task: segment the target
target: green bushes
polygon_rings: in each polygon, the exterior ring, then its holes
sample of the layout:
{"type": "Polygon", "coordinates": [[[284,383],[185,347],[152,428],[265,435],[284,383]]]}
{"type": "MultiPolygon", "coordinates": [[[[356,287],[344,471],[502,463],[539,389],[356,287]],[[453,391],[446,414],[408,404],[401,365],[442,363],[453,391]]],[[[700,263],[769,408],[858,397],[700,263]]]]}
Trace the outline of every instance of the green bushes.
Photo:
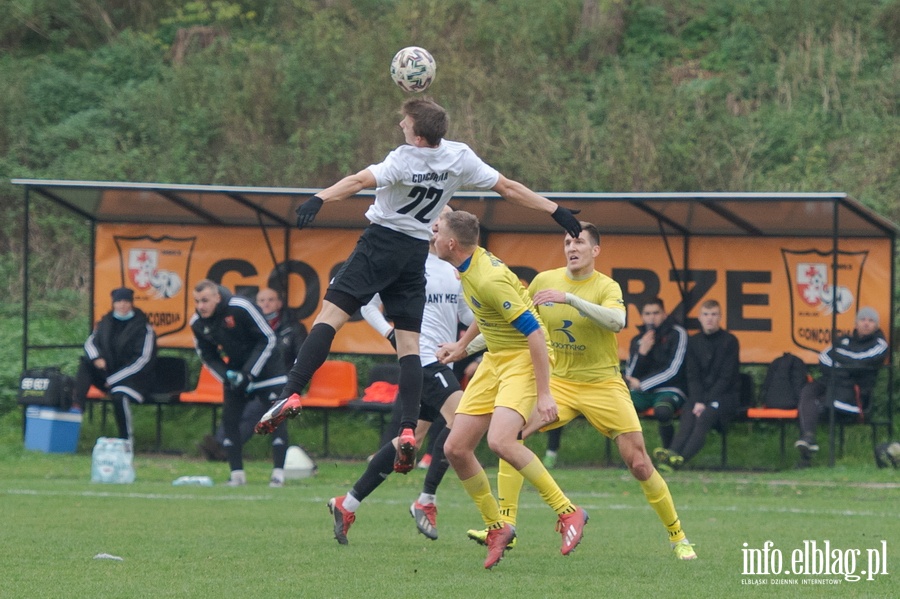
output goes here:
{"type": "MultiPolygon", "coordinates": [[[[395,49],[410,42],[429,46],[439,59],[439,74],[432,93],[452,111],[451,135],[473,144],[491,163],[536,188],[551,190],[783,189],[787,190],[842,189],[895,217],[897,209],[883,199],[898,183],[889,157],[898,126],[892,87],[896,68],[890,38],[896,2],[880,9],[871,3],[776,2],[737,3],[715,0],[675,3],[645,0],[596,2],[597,10],[622,24],[613,33],[593,25],[582,1],[506,2],[488,3],[384,3],[300,2],[275,7],[253,2],[154,3],[153,11],[113,2],[95,3],[111,14],[114,36],[97,24],[96,15],[69,15],[56,24],[60,37],[6,36],[11,52],[0,58],[0,72],[10,84],[0,91],[0,158],[11,176],[150,180],[166,182],[318,186],[380,158],[398,139],[394,109],[403,96],[389,81],[386,66],[395,49]],[[172,59],[178,30],[207,25],[220,33],[208,47],[187,46],[179,63],[172,59]],[[611,37],[618,41],[609,53],[598,51],[611,37]]],[[[20,21],[44,23],[41,10],[57,3],[33,3],[31,16],[20,21]]],[[[1,189],[0,202],[13,203],[12,190],[1,189]]]]}
{"type": "MultiPolygon", "coordinates": [[[[14,3],[0,21],[0,212],[0,298],[6,304],[21,297],[22,191],[8,184],[8,177],[57,178],[280,186],[322,186],[379,159],[400,140],[395,110],[404,95],[389,82],[387,64],[397,48],[414,43],[430,48],[438,59],[438,79],[430,91],[452,114],[450,136],[468,142],[495,167],[535,188],[548,191],[843,190],[895,221],[900,221],[900,169],[896,169],[896,141],[900,136],[896,97],[899,2],[816,1],[646,0],[501,0],[490,2],[297,0],[293,2],[154,2],[40,0],[14,3]],[[212,28],[210,44],[177,46],[180,33],[195,25],[212,28]]],[[[50,308],[42,313],[79,344],[87,330],[88,229],[80,219],[35,199],[30,286],[35,297],[54,298],[64,291],[66,311],[50,308]]]]}

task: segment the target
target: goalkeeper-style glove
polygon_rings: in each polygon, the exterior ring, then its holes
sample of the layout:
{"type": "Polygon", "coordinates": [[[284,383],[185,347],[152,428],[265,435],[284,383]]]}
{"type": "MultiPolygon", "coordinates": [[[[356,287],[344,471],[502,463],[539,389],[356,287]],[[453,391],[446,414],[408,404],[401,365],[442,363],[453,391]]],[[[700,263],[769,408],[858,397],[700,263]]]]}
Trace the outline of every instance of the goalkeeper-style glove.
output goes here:
{"type": "Polygon", "coordinates": [[[576,219],[574,215],[580,213],[580,210],[570,210],[560,205],[559,205],[552,215],[553,219],[561,226],[562,226],[571,237],[578,238],[582,230],[580,222],[576,219]]]}
{"type": "Polygon", "coordinates": [[[313,196],[296,209],[297,219],[296,224],[298,229],[302,229],[313,222],[324,201],[317,196],[313,196]]]}

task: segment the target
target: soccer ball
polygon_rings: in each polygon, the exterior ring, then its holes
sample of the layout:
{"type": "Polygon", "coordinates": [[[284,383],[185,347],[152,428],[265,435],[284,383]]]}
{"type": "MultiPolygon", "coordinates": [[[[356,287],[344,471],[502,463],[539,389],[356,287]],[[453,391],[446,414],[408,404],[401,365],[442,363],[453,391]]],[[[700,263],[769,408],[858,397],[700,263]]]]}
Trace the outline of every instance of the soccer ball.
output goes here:
{"type": "Polygon", "coordinates": [[[400,88],[407,92],[424,92],[434,80],[436,71],[436,64],[431,54],[423,48],[415,46],[411,46],[402,49],[396,53],[391,63],[390,73],[393,80],[400,88]]]}

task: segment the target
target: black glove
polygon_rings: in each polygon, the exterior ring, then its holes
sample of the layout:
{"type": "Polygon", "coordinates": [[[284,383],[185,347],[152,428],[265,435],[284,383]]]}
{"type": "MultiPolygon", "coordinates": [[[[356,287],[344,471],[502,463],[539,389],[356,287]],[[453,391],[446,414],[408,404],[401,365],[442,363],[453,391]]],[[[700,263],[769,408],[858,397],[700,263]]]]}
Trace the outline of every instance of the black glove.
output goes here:
{"type": "Polygon", "coordinates": [[[391,330],[386,337],[386,338],[390,343],[395,350],[397,349],[395,331],[396,330],[392,329],[391,330]]]}
{"type": "Polygon", "coordinates": [[[574,238],[578,238],[582,230],[580,222],[573,216],[581,212],[578,209],[570,210],[559,205],[552,215],[553,219],[561,226],[565,229],[568,234],[574,238]]]}
{"type": "Polygon", "coordinates": [[[251,381],[251,377],[249,375],[239,371],[227,370],[226,373],[226,379],[231,390],[242,392],[246,390],[251,381]]]}
{"type": "Polygon", "coordinates": [[[297,228],[302,229],[313,222],[324,201],[317,196],[313,196],[298,207],[296,211],[297,217],[297,228]]]}

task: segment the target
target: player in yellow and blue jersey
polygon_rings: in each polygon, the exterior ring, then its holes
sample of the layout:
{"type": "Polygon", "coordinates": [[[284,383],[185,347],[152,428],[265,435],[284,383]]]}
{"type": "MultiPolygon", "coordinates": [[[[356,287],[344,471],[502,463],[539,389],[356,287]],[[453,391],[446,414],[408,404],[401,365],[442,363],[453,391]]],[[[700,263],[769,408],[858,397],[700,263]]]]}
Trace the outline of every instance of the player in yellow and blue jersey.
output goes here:
{"type": "Polygon", "coordinates": [[[515,538],[515,528],[502,520],[498,502],[491,492],[489,480],[475,455],[475,447],[486,434],[491,450],[508,462],[537,488],[542,498],[559,515],[557,529],[562,535],[561,553],[568,556],[580,542],[588,516],[583,509],[572,504],[534,453],[516,440],[517,436],[534,409],[544,425],[557,419],[557,408],[549,389],[550,359],[546,331],[524,286],[503,262],[478,245],[479,226],[477,218],[469,213],[459,211],[443,214],[434,225],[434,245],[438,256],[454,265],[460,273],[465,299],[475,315],[475,321],[458,342],[439,346],[438,357],[445,364],[466,355],[466,346],[481,330],[488,350],[463,395],[450,433],[444,445],[445,454],[481,513],[488,530],[485,541],[489,552],[484,566],[489,569],[499,562],[508,546],[515,538]]]}
{"type": "MultiPolygon", "coordinates": [[[[645,496],[667,530],[675,555],[682,560],[696,559],[696,554],[684,534],[667,484],[654,467],[646,449],[640,423],[619,367],[617,334],[625,325],[625,308],[619,283],[594,269],[600,250],[600,235],[595,225],[582,221],[582,231],[577,238],[567,234],[563,245],[568,266],[538,274],[528,288],[541,318],[547,325],[555,358],[549,389],[557,403],[559,419],[542,429],[559,428],[582,414],[601,434],[614,440],[628,468],[640,484],[645,496]]],[[[523,477],[511,466],[501,461],[497,484],[503,520],[515,527],[519,494],[523,477]]],[[[532,417],[523,432],[523,437],[546,424],[532,417]]],[[[484,543],[485,530],[470,530],[469,537],[484,543]]]]}

